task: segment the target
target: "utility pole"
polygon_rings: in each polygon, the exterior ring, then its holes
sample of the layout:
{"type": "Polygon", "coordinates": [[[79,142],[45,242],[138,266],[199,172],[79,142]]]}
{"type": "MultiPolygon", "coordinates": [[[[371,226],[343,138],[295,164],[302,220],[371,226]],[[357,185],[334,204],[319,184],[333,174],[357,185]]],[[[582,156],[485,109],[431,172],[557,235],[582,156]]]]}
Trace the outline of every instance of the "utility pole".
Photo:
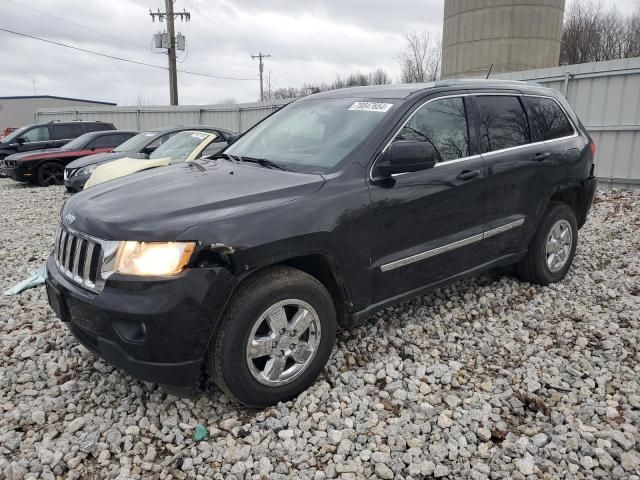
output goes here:
{"type": "Polygon", "coordinates": [[[254,59],[258,58],[259,60],[259,64],[260,86],[260,100],[264,102],[264,96],[263,77],[263,73],[264,67],[263,62],[263,58],[268,58],[272,56],[269,54],[262,54],[261,52],[257,55],[251,55],[251,58],[254,59]]]}
{"type": "Polygon", "coordinates": [[[167,21],[167,26],[168,40],[167,51],[169,66],[170,105],[178,105],[178,90],[177,77],[176,54],[177,47],[174,22],[176,17],[179,16],[181,20],[190,21],[190,13],[185,10],[174,14],[173,6],[174,0],[165,0],[165,12],[149,12],[154,22],[156,17],[161,23],[165,18],[167,21]]]}

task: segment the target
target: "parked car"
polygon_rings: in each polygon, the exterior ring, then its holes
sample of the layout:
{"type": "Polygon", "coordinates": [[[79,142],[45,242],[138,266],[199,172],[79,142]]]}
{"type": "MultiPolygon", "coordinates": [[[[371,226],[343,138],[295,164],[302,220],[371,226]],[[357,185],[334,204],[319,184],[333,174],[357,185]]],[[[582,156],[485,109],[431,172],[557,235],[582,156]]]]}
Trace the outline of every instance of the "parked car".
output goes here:
{"type": "Polygon", "coordinates": [[[6,127],[0,136],[0,141],[14,131],[18,129],[14,127],[6,127]]]}
{"type": "Polygon", "coordinates": [[[12,132],[0,141],[0,160],[12,154],[44,149],[55,148],[60,147],[72,140],[84,134],[89,132],[109,130],[115,130],[115,126],[111,123],[92,121],[56,122],[30,125],[22,127],[12,132]]]}
{"type": "Polygon", "coordinates": [[[129,139],[138,133],[134,131],[114,130],[107,130],[83,134],[59,148],[46,149],[11,155],[0,161],[0,168],[4,174],[17,181],[34,183],[40,186],[59,185],[63,183],[64,166],[74,160],[93,153],[108,152],[123,142],[129,139]]]}
{"type": "Polygon", "coordinates": [[[290,399],[312,384],[331,354],[337,325],[349,329],[382,308],[493,267],[513,264],[523,281],[545,285],[563,280],[573,261],[579,233],[595,196],[594,143],[569,104],[556,91],[523,83],[490,80],[350,88],[309,96],[291,103],[259,123],[221,153],[218,160],[196,161],[134,175],[90,189],[68,200],[62,210],[54,250],[47,263],[47,286],[50,305],[83,345],[136,377],[162,384],[189,386],[197,382],[205,367],[216,384],[231,397],[249,406],[263,406],[290,399]]]}
{"type": "Polygon", "coordinates": [[[206,126],[179,126],[146,131],[141,133],[115,148],[112,152],[86,156],[67,165],[64,175],[65,185],[70,192],[80,192],[93,171],[100,165],[121,158],[147,158],[157,148],[178,132],[189,130],[194,130],[206,132],[213,132],[224,138],[226,142],[230,142],[237,136],[233,132],[223,129],[206,126]]]}
{"type": "Polygon", "coordinates": [[[104,182],[145,170],[171,165],[193,160],[205,156],[216,154],[228,145],[224,138],[217,133],[197,131],[184,131],[176,134],[156,149],[147,159],[131,158],[124,158],[112,161],[97,167],[86,182],[84,189],[89,188],[104,182]]]}

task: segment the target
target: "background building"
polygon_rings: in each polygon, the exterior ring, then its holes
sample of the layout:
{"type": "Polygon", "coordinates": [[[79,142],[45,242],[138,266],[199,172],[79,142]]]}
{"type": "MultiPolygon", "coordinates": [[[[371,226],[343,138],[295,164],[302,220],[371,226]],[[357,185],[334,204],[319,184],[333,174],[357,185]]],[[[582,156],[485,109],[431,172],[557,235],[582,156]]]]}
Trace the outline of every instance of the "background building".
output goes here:
{"type": "Polygon", "coordinates": [[[110,106],[117,105],[113,103],[79,99],[44,95],[39,96],[22,96],[0,97],[0,136],[6,128],[15,128],[36,122],[36,111],[41,108],[61,107],[84,106],[110,106]]]}
{"type": "Polygon", "coordinates": [[[559,61],[565,0],[445,0],[443,36],[443,53],[442,78],[477,77],[486,76],[492,64],[495,73],[559,66],[559,61]]]}

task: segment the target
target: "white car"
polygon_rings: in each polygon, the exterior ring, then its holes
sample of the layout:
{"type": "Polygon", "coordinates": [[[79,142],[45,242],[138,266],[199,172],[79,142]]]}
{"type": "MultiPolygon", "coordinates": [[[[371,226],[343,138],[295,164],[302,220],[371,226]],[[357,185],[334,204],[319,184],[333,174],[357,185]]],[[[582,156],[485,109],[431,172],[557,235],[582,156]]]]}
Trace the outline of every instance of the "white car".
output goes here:
{"type": "Polygon", "coordinates": [[[227,146],[227,142],[220,136],[214,133],[198,131],[184,131],[176,134],[155,150],[148,159],[130,158],[122,158],[97,167],[90,176],[84,187],[86,189],[105,182],[141,171],[194,160],[209,155],[215,154],[227,146]]]}

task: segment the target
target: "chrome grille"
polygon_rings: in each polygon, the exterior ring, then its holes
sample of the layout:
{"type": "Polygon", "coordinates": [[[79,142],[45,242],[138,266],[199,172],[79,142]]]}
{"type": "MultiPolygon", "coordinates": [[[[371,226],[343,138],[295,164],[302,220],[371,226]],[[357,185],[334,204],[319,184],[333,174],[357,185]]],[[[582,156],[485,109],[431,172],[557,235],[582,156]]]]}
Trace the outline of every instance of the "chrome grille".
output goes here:
{"type": "Polygon", "coordinates": [[[101,241],[72,230],[60,223],[57,230],[54,251],[53,255],[56,263],[61,272],[70,280],[85,288],[96,291],[100,290],[101,270],[103,259],[103,253],[101,241]]]}

